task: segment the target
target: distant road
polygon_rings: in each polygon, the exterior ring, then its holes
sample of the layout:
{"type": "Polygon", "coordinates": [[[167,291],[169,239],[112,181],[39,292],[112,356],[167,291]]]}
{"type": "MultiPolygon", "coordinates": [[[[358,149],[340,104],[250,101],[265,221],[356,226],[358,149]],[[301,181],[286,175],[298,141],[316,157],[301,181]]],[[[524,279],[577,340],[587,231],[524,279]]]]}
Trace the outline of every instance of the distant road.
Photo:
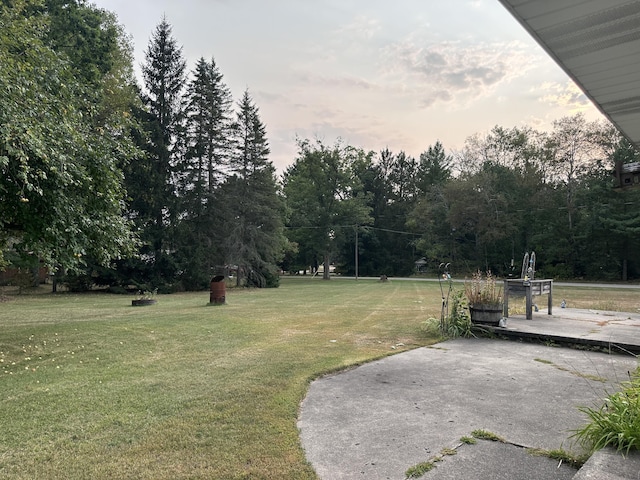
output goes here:
{"type": "MultiPolygon", "coordinates": [[[[577,287],[600,288],[623,289],[636,289],[640,290],[640,284],[605,283],[599,282],[570,282],[554,281],[554,286],[565,287],[577,287]]],[[[415,281],[438,282],[437,278],[400,277],[388,277],[388,281],[415,281]]],[[[342,276],[332,275],[332,279],[356,280],[354,276],[342,276]]],[[[379,280],[379,277],[358,277],[359,280],[379,280]]],[[[308,278],[312,275],[295,276],[286,276],[286,278],[308,278]]],[[[455,283],[459,283],[464,282],[464,279],[455,279],[451,280],[455,283]]],[[[320,279],[322,278],[319,274],[316,278],[320,279]]]]}

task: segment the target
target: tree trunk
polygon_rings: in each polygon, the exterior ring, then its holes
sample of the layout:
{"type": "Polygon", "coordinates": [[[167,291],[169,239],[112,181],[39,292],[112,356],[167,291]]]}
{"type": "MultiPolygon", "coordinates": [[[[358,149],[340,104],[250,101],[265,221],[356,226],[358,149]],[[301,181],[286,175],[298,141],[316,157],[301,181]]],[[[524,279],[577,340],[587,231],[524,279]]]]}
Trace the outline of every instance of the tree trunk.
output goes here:
{"type": "Polygon", "coordinates": [[[329,272],[330,265],[330,257],[328,253],[324,255],[323,268],[323,280],[330,280],[330,270],[329,272]]]}

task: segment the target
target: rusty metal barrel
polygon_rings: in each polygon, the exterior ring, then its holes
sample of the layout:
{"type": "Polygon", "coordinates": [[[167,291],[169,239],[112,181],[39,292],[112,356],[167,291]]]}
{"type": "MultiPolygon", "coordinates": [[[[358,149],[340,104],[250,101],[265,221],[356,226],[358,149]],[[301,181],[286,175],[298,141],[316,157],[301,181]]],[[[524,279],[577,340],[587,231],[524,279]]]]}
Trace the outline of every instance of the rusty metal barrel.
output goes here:
{"type": "Polygon", "coordinates": [[[226,297],[226,288],[225,277],[222,275],[218,275],[213,277],[210,284],[210,304],[216,305],[220,305],[225,303],[226,297]]]}

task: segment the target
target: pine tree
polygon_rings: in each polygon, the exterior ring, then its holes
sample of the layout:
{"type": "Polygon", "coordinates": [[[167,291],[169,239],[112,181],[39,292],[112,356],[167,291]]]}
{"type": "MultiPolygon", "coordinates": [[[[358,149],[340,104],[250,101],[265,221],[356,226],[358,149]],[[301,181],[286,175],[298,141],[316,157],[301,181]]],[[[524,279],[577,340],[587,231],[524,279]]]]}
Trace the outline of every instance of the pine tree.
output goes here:
{"type": "Polygon", "coordinates": [[[231,105],[232,101],[230,91],[223,81],[223,77],[213,59],[209,62],[200,57],[193,74],[193,78],[189,83],[187,90],[186,131],[186,151],[180,171],[182,188],[186,191],[192,192],[193,202],[206,205],[207,196],[211,195],[224,176],[224,169],[229,160],[230,150],[231,105]]]}
{"type": "Polygon", "coordinates": [[[182,93],[185,81],[185,63],[181,49],[172,35],[170,24],[163,18],[152,35],[146,54],[146,63],[141,67],[146,91],[142,96],[146,109],[141,115],[141,121],[146,134],[145,143],[146,156],[130,164],[128,179],[128,190],[131,197],[132,216],[138,221],[138,225],[143,229],[142,236],[147,248],[140,253],[151,260],[154,279],[148,279],[156,283],[168,281],[172,274],[169,259],[163,254],[168,248],[168,230],[174,210],[175,190],[172,176],[175,159],[179,152],[183,116],[182,93]]]}
{"type": "Polygon", "coordinates": [[[269,150],[265,127],[260,118],[259,112],[248,91],[246,91],[238,105],[239,109],[234,127],[235,146],[230,163],[230,175],[220,191],[223,208],[226,237],[223,241],[227,263],[237,265],[239,270],[238,281],[245,279],[250,284],[261,286],[277,286],[276,263],[280,260],[284,245],[282,205],[278,192],[274,166],[268,158],[269,150]]]}
{"type": "Polygon", "coordinates": [[[217,224],[214,219],[215,208],[214,195],[216,188],[223,181],[231,150],[231,95],[214,60],[208,62],[201,58],[192,73],[192,79],[187,86],[186,107],[185,155],[177,168],[181,218],[178,233],[177,257],[183,274],[181,280],[184,286],[189,289],[198,288],[206,284],[218,259],[216,245],[211,242],[218,231],[217,224]]]}

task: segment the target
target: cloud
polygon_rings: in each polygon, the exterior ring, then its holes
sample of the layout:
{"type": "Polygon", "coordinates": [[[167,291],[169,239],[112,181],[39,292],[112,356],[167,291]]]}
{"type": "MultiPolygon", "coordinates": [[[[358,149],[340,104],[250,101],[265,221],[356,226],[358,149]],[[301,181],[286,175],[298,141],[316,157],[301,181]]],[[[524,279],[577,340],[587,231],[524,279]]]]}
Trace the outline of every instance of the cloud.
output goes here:
{"type": "Polygon", "coordinates": [[[446,103],[451,101],[453,97],[452,96],[449,91],[446,90],[432,91],[428,96],[424,96],[419,102],[419,106],[424,109],[428,108],[432,106],[439,101],[446,103]]]}
{"type": "Polygon", "coordinates": [[[522,76],[535,65],[525,46],[517,42],[503,43],[481,43],[472,45],[461,42],[444,42],[427,46],[420,46],[410,41],[406,41],[388,46],[383,51],[382,59],[384,75],[389,81],[415,85],[413,94],[417,92],[421,97],[420,105],[427,108],[438,102],[458,102],[463,104],[478,98],[487,96],[494,92],[498,85],[522,76]]]}
{"type": "Polygon", "coordinates": [[[363,90],[362,89],[368,90],[377,88],[375,85],[367,80],[351,75],[346,75],[326,76],[317,74],[310,72],[301,72],[297,74],[297,78],[301,83],[315,86],[319,86],[329,88],[342,88],[363,90]]]}
{"type": "Polygon", "coordinates": [[[538,96],[539,101],[550,105],[557,106],[567,109],[573,114],[586,111],[592,108],[592,103],[573,81],[569,80],[564,84],[553,82],[545,82],[534,88],[533,93],[538,96]]]}

